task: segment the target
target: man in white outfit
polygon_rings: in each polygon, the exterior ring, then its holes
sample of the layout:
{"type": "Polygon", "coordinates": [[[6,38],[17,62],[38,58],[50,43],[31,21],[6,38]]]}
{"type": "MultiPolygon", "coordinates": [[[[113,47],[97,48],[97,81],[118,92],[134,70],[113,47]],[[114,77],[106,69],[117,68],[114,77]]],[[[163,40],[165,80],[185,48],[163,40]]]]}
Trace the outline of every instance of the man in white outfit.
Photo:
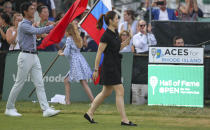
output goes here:
{"type": "Polygon", "coordinates": [[[39,34],[48,33],[57,23],[53,25],[45,26],[47,27],[37,28],[33,27],[32,25],[34,17],[35,9],[31,2],[26,2],[21,5],[21,12],[24,17],[24,19],[19,23],[17,35],[21,51],[18,57],[18,61],[17,62],[18,66],[17,77],[14,85],[10,93],[7,103],[5,113],[5,115],[12,116],[22,116],[15,108],[15,102],[18,95],[22,89],[26,79],[29,73],[36,88],[36,91],[37,95],[41,108],[43,111],[43,115],[44,117],[48,117],[56,115],[61,111],[59,110],[54,110],[53,108],[49,107],[47,100],[42,77],[42,72],[41,65],[39,59],[37,55],[36,42],[36,34],[39,34]]]}
{"type": "Polygon", "coordinates": [[[140,53],[147,52],[149,47],[149,46],[156,45],[157,43],[156,39],[154,35],[151,30],[152,30],[151,24],[148,25],[148,28],[145,21],[144,20],[140,20],[138,24],[138,27],[139,31],[135,36],[134,34],[133,39],[132,52],[140,53]]]}

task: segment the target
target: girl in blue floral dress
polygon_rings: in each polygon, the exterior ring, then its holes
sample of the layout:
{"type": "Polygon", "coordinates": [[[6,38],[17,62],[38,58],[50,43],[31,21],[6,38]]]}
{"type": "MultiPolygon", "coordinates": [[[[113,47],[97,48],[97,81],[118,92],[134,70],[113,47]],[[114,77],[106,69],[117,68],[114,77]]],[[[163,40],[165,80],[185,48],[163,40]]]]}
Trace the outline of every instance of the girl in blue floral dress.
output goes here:
{"type": "Polygon", "coordinates": [[[65,98],[66,104],[70,104],[70,82],[76,81],[80,81],[80,82],[88,96],[91,101],[91,103],[94,99],[91,90],[88,85],[86,80],[91,78],[92,71],[87,62],[83,56],[80,52],[80,49],[83,45],[83,41],[81,37],[80,36],[79,31],[76,25],[72,23],[70,23],[67,28],[66,31],[67,40],[66,41],[66,46],[64,50],[65,51],[59,50],[58,53],[61,56],[66,56],[69,60],[70,65],[70,69],[66,76],[64,80],[65,89],[66,99],[65,98]]]}

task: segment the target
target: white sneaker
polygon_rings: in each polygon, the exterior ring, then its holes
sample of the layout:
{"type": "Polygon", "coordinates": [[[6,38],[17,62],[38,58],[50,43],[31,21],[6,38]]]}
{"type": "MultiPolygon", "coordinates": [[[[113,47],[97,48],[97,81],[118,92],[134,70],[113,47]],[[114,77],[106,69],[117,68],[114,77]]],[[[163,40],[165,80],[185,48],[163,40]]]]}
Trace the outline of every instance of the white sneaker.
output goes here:
{"type": "Polygon", "coordinates": [[[23,116],[19,113],[18,113],[16,109],[6,109],[5,111],[5,115],[10,116],[16,117],[23,116]]]}
{"type": "Polygon", "coordinates": [[[43,112],[43,116],[45,117],[49,117],[57,115],[60,111],[61,110],[54,110],[53,108],[49,108],[43,112]]]}

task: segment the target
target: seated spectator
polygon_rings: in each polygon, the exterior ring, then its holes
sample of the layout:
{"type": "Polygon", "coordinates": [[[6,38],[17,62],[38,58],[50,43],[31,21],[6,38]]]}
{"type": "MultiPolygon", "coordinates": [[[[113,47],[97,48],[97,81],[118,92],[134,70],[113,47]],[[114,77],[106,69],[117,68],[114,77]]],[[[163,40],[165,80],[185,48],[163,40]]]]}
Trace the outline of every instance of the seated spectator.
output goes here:
{"type": "Polygon", "coordinates": [[[6,33],[6,39],[7,41],[10,45],[9,49],[10,51],[14,50],[18,50],[20,49],[19,45],[17,41],[17,33],[18,23],[22,21],[23,17],[22,14],[18,13],[15,13],[13,16],[13,26],[9,27],[9,28],[6,33]]]}
{"type": "MultiPolygon", "coordinates": [[[[131,38],[131,34],[127,31],[125,30],[120,33],[120,37],[122,42],[129,38],[130,36],[131,38]]],[[[123,48],[120,52],[131,52],[132,40],[131,40],[129,45],[123,48]]]]}
{"type": "Polygon", "coordinates": [[[6,40],[6,33],[11,24],[11,20],[8,14],[6,13],[0,13],[0,40],[1,46],[0,50],[8,51],[9,49],[9,45],[7,41],[6,40]]]}
{"type": "MultiPolygon", "coordinates": [[[[165,20],[163,21],[168,20],[177,20],[175,13],[175,10],[167,8],[166,5],[166,3],[167,5],[166,0],[157,0],[157,1],[153,6],[157,5],[159,8],[160,9],[154,8],[156,9],[152,8],[152,16],[153,20],[165,20]]],[[[149,5],[149,0],[146,0],[146,6],[148,9],[149,5]]]]}
{"type": "Polygon", "coordinates": [[[152,35],[152,28],[150,23],[148,26],[148,28],[145,21],[144,20],[140,20],[138,24],[139,33],[137,33],[137,34],[133,36],[133,39],[132,52],[141,53],[146,52],[148,51],[148,47],[154,45],[158,44],[157,43],[156,39],[154,35],[153,33],[152,35]]]}
{"type": "Polygon", "coordinates": [[[179,36],[175,36],[173,39],[173,46],[178,47],[183,47],[184,46],[184,42],[183,38],[179,36]]]}
{"type": "Polygon", "coordinates": [[[120,28],[120,32],[124,31],[124,30],[128,31],[133,37],[137,32],[137,25],[138,21],[136,20],[135,19],[135,12],[131,10],[125,10],[124,13],[124,24],[123,22],[120,28]]]}
{"type": "Polygon", "coordinates": [[[179,17],[182,19],[180,20],[187,21],[197,21],[198,19],[198,17],[202,17],[203,16],[203,12],[199,9],[197,4],[197,0],[185,0],[185,3],[180,6],[179,9],[179,14],[180,12],[179,17]]]}
{"type": "MultiPolygon", "coordinates": [[[[46,6],[39,6],[38,8],[38,12],[41,19],[40,22],[36,23],[35,24],[36,27],[42,27],[53,24],[54,22],[48,20],[49,16],[49,14],[48,7],[46,6]]],[[[37,35],[37,38],[38,46],[40,45],[42,41],[48,34],[40,34],[42,35],[37,35]]],[[[57,51],[57,50],[54,44],[52,45],[51,45],[47,47],[43,50],[41,51],[57,51]]]]}

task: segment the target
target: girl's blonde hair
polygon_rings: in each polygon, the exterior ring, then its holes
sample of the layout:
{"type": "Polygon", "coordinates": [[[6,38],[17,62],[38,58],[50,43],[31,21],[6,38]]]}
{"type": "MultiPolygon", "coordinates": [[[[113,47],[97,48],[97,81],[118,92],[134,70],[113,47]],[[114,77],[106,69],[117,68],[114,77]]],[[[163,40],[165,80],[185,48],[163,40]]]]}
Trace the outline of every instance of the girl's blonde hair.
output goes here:
{"type": "Polygon", "coordinates": [[[12,20],[12,24],[14,24],[17,17],[22,17],[23,19],[23,17],[21,13],[17,13],[17,12],[13,14],[12,20]]]}
{"type": "Polygon", "coordinates": [[[72,23],[70,23],[67,27],[67,29],[66,30],[69,35],[72,36],[73,39],[76,44],[77,47],[80,48],[83,46],[83,41],[80,35],[77,27],[75,27],[77,26],[72,23]]]}

